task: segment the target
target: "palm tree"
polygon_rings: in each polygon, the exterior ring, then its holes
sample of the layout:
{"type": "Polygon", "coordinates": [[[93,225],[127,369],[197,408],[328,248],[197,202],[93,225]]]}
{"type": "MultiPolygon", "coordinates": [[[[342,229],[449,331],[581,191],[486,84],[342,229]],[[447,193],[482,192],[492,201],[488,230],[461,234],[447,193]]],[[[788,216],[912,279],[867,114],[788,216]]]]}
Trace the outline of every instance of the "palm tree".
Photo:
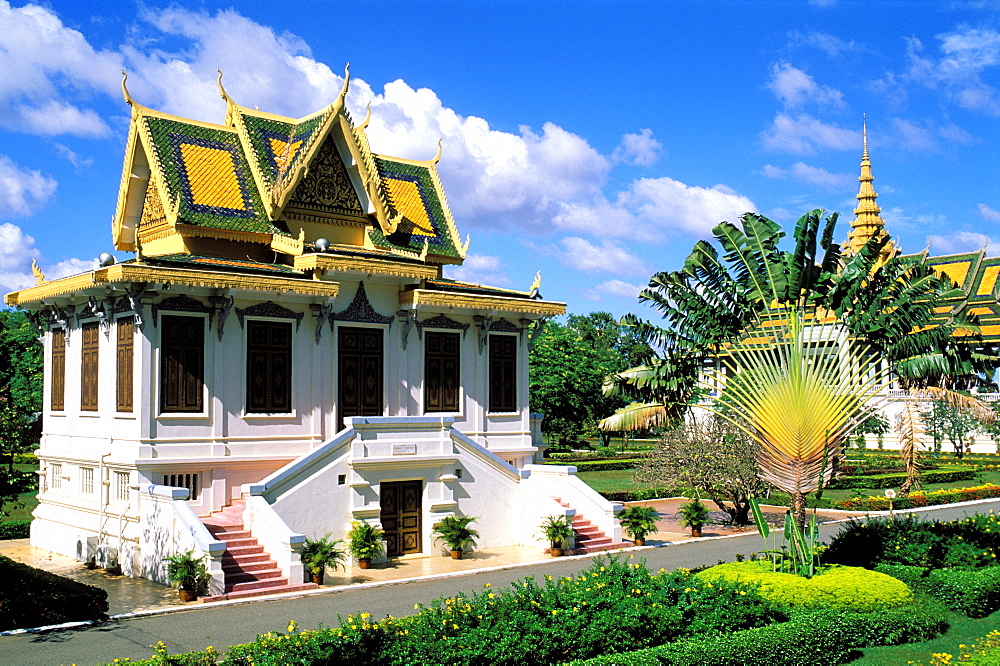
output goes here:
{"type": "Polygon", "coordinates": [[[804,496],[828,482],[845,440],[873,409],[872,401],[895,378],[912,388],[943,387],[950,378],[962,377],[969,381],[999,365],[995,349],[983,346],[975,318],[961,311],[942,317],[936,309],[951,311],[956,299],[964,299],[964,293],[928,267],[902,258],[882,255],[888,238],[874,238],[855,255],[845,255],[833,240],[837,216],[816,209],[797,220],[792,252],[778,248],[784,234],[776,223],[758,214],[746,213],[737,225],[722,221],[712,232],[721,252],[710,241],[698,241],[681,270],[654,274],[640,298],[662,314],[661,326],[628,315],[623,320],[660,352],[651,363],[608,378],[605,390],[638,401],[616,413],[612,424],[620,430],[683,417],[693,405],[704,407],[735,423],[763,446],[758,460],[763,478],[792,496],[792,513],[800,531],[805,525],[804,496]],[[718,393],[712,401],[702,400],[709,391],[718,393]]]}

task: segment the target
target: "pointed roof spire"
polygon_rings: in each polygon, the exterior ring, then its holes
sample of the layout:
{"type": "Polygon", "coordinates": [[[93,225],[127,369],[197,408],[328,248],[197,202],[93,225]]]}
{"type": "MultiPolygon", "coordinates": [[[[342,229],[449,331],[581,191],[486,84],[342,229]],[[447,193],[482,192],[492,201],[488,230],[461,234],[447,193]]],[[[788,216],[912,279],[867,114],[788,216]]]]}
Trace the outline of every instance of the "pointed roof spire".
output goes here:
{"type": "MultiPolygon", "coordinates": [[[[872,174],[867,142],[867,123],[865,114],[863,121],[863,150],[859,177],[860,187],[857,195],[858,205],[854,212],[856,217],[852,222],[845,249],[845,254],[854,255],[872,238],[886,236],[885,224],[880,215],[881,210],[876,201],[878,196],[873,187],[874,178],[872,174]]],[[[890,256],[895,252],[891,243],[886,246],[884,253],[890,256]]]]}

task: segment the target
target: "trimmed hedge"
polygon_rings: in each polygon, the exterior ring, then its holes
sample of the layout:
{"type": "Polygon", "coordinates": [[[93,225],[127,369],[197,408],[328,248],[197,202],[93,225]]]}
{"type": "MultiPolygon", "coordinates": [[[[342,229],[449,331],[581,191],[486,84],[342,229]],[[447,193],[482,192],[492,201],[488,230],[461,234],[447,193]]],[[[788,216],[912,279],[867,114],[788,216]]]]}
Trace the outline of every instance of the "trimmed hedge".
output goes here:
{"type": "Polygon", "coordinates": [[[737,664],[748,666],[799,666],[803,664],[839,664],[848,662],[857,656],[854,650],[879,645],[891,645],[929,640],[938,636],[946,630],[948,625],[944,609],[930,599],[919,603],[873,613],[838,610],[805,611],[787,622],[724,634],[682,640],[662,646],[631,652],[607,655],[593,659],[571,662],[572,666],[658,666],[662,665],[681,666],[711,665],[726,666],[737,664]]]}
{"type": "Polygon", "coordinates": [[[947,608],[973,618],[980,618],[989,615],[1000,608],[1000,567],[989,567],[977,570],[947,568],[943,569],[926,569],[914,566],[881,564],[875,570],[897,578],[913,588],[924,592],[942,601],[947,608]]]}
{"type": "Polygon", "coordinates": [[[752,584],[759,587],[759,594],[770,601],[794,608],[829,608],[873,611],[905,604],[911,601],[912,593],[905,583],[889,575],[858,567],[833,566],[810,579],[787,573],[773,571],[771,561],[759,560],[716,565],[698,573],[696,577],[704,581],[726,581],[752,584]]]}
{"type": "MultiPolygon", "coordinates": [[[[898,497],[892,502],[894,509],[905,509],[1000,497],[1000,485],[991,484],[958,489],[948,489],[930,492],[920,491],[913,492],[907,497],[898,497]]],[[[883,496],[868,496],[833,502],[833,508],[856,511],[880,511],[889,509],[889,500],[883,496]]]]}
{"type": "Polygon", "coordinates": [[[30,520],[11,521],[0,524],[0,540],[19,539],[30,538],[30,528],[31,520],[30,520]]]}
{"type": "Polygon", "coordinates": [[[632,491],[601,491],[600,494],[606,499],[613,502],[628,502],[667,498],[677,497],[681,492],[676,489],[670,488],[646,488],[632,491]]]}
{"type": "Polygon", "coordinates": [[[598,471],[629,470],[633,469],[640,460],[634,459],[610,460],[582,461],[573,461],[555,460],[549,459],[544,463],[548,465],[568,465],[575,466],[578,472],[589,471],[598,471]]]}
{"type": "Polygon", "coordinates": [[[73,621],[98,620],[107,620],[108,600],[105,590],[40,570],[0,556],[0,579],[3,583],[0,587],[0,630],[37,627],[73,621]]]}
{"type": "MultiPolygon", "coordinates": [[[[826,487],[832,489],[874,488],[883,487],[887,488],[901,486],[906,480],[906,473],[887,473],[883,474],[871,474],[844,476],[834,480],[826,487]]],[[[978,473],[978,469],[950,467],[939,471],[925,472],[921,474],[921,481],[928,484],[945,483],[974,480],[978,473]]]]}

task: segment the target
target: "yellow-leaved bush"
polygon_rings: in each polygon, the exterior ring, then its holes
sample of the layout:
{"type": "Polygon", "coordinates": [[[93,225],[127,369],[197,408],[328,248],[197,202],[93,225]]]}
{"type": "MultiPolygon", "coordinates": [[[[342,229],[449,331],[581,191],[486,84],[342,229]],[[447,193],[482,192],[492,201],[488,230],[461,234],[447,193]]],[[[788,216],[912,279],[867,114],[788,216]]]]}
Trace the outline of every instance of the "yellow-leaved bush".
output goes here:
{"type": "Polygon", "coordinates": [[[760,560],[725,564],[710,567],[696,575],[705,582],[721,579],[758,585],[760,595],[766,599],[792,607],[848,609],[871,611],[902,605],[912,600],[912,592],[905,583],[890,576],[859,567],[832,566],[824,569],[810,580],[796,575],[773,571],[771,561],[760,560]]]}

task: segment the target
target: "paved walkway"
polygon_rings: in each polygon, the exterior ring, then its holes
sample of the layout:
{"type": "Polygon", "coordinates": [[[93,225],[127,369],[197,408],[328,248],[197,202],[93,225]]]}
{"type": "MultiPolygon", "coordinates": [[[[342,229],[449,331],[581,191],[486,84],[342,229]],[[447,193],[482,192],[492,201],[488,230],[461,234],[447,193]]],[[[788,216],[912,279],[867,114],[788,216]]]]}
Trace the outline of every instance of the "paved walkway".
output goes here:
{"type": "MultiPolygon", "coordinates": [[[[338,617],[366,610],[378,619],[390,615],[399,617],[412,613],[415,604],[478,589],[489,583],[494,588],[504,587],[527,576],[572,576],[591,562],[594,555],[557,558],[546,558],[448,574],[440,571],[401,585],[407,578],[326,588],[320,591],[261,602],[224,602],[183,606],[69,630],[0,636],[0,666],[107,663],[117,658],[149,658],[152,644],[162,640],[172,654],[203,649],[210,645],[220,648],[253,640],[257,634],[273,630],[283,631],[292,618],[303,628],[338,625],[338,617]]],[[[753,532],[722,537],[669,541],[650,540],[654,544],[627,554],[653,569],[700,566],[734,558],[761,549],[761,539],[753,532]]],[[[969,514],[1000,510],[1000,499],[917,510],[926,519],[952,520],[969,514]]],[[[827,524],[821,527],[821,538],[830,539],[842,526],[827,524]]],[[[427,557],[428,565],[452,566],[445,558],[427,557]]],[[[488,562],[493,566],[502,561],[499,555],[488,562]]]]}
{"type": "MultiPolygon", "coordinates": [[[[32,547],[27,539],[0,541],[0,554],[22,563],[104,589],[108,592],[109,616],[119,616],[138,612],[144,614],[203,606],[200,602],[186,604],[179,601],[176,590],[141,578],[134,578],[87,567],[74,559],[32,547]]],[[[547,563],[552,559],[537,548],[509,547],[469,553],[461,560],[453,560],[447,555],[410,555],[394,559],[385,564],[365,571],[350,565],[346,570],[328,571],[323,587],[308,594],[336,591],[365,583],[374,584],[459,575],[478,571],[519,567],[529,563],[547,563]]],[[[665,546],[692,540],[690,533],[679,525],[678,507],[686,499],[675,498],[629,503],[652,506],[660,512],[662,518],[657,522],[658,532],[647,539],[647,547],[665,546]]],[[[722,524],[729,517],[723,511],[713,511],[710,517],[714,524],[704,526],[702,538],[726,536],[757,531],[752,527],[735,527],[722,524]]],[[[782,507],[767,507],[764,512],[769,522],[780,524],[786,510],[782,507]]],[[[820,512],[818,518],[823,523],[853,515],[843,512],[820,512]]],[[[260,601],[263,597],[254,597],[245,601],[260,601]]]]}

